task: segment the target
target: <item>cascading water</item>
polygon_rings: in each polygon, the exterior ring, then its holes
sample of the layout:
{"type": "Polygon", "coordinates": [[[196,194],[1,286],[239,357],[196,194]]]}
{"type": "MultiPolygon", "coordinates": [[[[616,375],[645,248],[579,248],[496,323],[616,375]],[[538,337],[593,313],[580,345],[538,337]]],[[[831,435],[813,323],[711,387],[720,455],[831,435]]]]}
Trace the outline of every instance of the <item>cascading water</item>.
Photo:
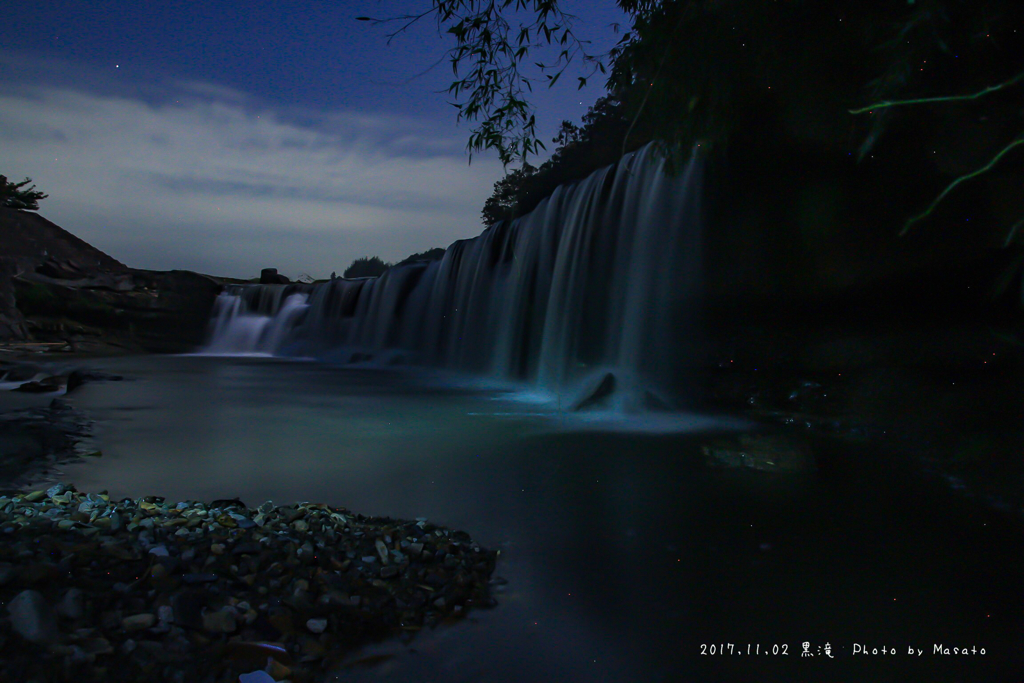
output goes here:
{"type": "Polygon", "coordinates": [[[575,184],[560,187],[529,214],[514,221],[495,223],[476,238],[454,242],[440,261],[393,267],[378,279],[334,280],[297,291],[294,285],[250,285],[223,293],[215,310],[208,352],[308,355],[344,362],[373,359],[434,365],[531,383],[559,395],[602,396],[606,405],[626,410],[663,402],[672,394],[690,334],[689,323],[699,284],[701,162],[697,155],[677,174],[666,173],[664,160],[649,146],[575,184]]]}
{"type": "Polygon", "coordinates": [[[257,354],[272,355],[279,352],[294,326],[308,307],[308,293],[292,293],[281,302],[284,286],[271,291],[273,304],[269,312],[261,312],[258,306],[249,307],[241,288],[229,290],[220,294],[214,305],[210,344],[205,348],[205,353],[240,355],[257,354]]]}

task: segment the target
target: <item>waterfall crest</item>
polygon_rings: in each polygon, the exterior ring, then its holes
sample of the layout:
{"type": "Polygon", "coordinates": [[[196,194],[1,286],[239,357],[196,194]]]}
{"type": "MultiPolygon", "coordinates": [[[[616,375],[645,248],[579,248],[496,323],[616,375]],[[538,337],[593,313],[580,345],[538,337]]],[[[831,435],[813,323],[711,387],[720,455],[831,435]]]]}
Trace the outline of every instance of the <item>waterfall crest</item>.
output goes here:
{"type": "Polygon", "coordinates": [[[560,394],[612,392],[615,407],[628,409],[666,400],[686,351],[699,284],[701,161],[696,154],[678,174],[666,173],[663,160],[650,145],[574,184],[561,186],[529,214],[510,222],[497,222],[475,238],[454,242],[440,261],[414,263],[392,268],[379,278],[339,279],[313,286],[255,285],[229,288],[216,303],[207,353],[259,353],[313,356],[337,362],[411,363],[436,366],[527,382],[560,394]]]}

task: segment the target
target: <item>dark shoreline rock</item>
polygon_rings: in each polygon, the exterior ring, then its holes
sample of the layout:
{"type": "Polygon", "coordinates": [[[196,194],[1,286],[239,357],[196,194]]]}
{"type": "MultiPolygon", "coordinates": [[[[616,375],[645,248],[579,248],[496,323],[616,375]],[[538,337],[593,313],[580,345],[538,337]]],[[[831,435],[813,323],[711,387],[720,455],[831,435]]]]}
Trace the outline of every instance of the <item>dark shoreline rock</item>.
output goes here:
{"type": "Polygon", "coordinates": [[[0,602],[8,607],[0,619],[0,680],[136,681],[140,680],[235,681],[239,675],[264,668],[277,680],[312,681],[339,664],[351,651],[373,640],[414,631],[464,616],[470,609],[494,605],[487,588],[498,554],[480,547],[466,534],[427,523],[367,517],[324,505],[306,503],[280,507],[268,502],[255,509],[185,502],[173,504],[156,497],[112,501],[105,493],[84,495],[60,483],[49,489],[0,498],[0,602]]]}
{"type": "Polygon", "coordinates": [[[81,281],[58,280],[36,273],[24,273],[12,279],[18,310],[35,342],[66,342],[72,351],[90,352],[111,350],[166,353],[188,352],[203,344],[214,302],[222,287],[211,278],[187,271],[171,271],[167,272],[127,269],[114,277],[99,273],[81,281]]]}
{"type": "Polygon", "coordinates": [[[290,284],[290,280],[286,276],[279,274],[276,268],[263,268],[261,272],[259,284],[290,284]]]}
{"type": "Polygon", "coordinates": [[[187,271],[150,271],[130,268],[35,213],[0,207],[0,341],[27,342],[37,344],[66,344],[73,352],[141,352],[174,353],[189,352],[203,343],[214,301],[222,285],[212,278],[187,271]]]}

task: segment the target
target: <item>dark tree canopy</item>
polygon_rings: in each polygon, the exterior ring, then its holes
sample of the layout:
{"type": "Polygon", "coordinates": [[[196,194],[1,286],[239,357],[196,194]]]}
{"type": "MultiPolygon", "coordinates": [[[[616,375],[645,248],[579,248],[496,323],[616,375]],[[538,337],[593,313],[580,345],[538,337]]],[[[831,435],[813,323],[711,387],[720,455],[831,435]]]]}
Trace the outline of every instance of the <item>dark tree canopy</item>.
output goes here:
{"type": "Polygon", "coordinates": [[[378,257],[364,257],[355,259],[343,273],[343,278],[377,277],[384,273],[390,265],[378,257]]]}
{"type": "MultiPolygon", "coordinates": [[[[439,32],[455,41],[447,53],[455,77],[449,89],[458,118],[477,122],[468,141],[469,152],[493,148],[505,164],[545,148],[537,138],[533,108],[528,100],[534,81],[554,85],[572,60],[584,61],[596,73],[607,74],[609,93],[623,104],[631,129],[625,145],[646,126],[658,139],[687,147],[697,138],[724,138],[750,105],[769,100],[785,108],[810,107],[812,116],[831,106],[837,114],[881,98],[909,98],[925,91],[987,85],[1011,77],[1020,60],[1012,58],[1021,41],[1019,0],[888,0],[883,2],[798,0],[617,0],[633,25],[613,50],[595,56],[573,31],[576,17],[564,11],[559,0],[431,0],[430,8],[419,14],[372,21],[393,22],[395,35],[422,18],[435,19],[439,32]],[[558,54],[550,63],[532,62],[531,52],[553,48],[558,54]]],[[[849,132],[849,119],[832,124],[849,132]]]]}
{"type": "MultiPolygon", "coordinates": [[[[559,185],[580,180],[599,168],[614,163],[622,154],[622,144],[629,125],[621,103],[608,95],[599,99],[583,117],[583,125],[579,126],[564,120],[558,134],[552,141],[558,145],[550,159],[536,168],[528,164],[511,172],[495,183],[494,192],[485,203],[482,213],[483,222],[488,225],[499,220],[511,220],[533,210],[541,200],[550,195],[559,185]]],[[[630,149],[637,148],[651,139],[645,135],[635,135],[630,149]]]]}
{"type": "MultiPolygon", "coordinates": [[[[833,154],[866,162],[874,155],[914,155],[956,194],[961,183],[1020,162],[1024,152],[1024,117],[1019,106],[1024,84],[1024,6],[1019,0],[923,0],[868,3],[852,0],[656,0],[647,2],[620,0],[619,5],[631,15],[632,29],[606,59],[608,95],[591,108],[581,126],[562,124],[553,157],[534,171],[513,171],[499,184],[484,210],[485,221],[528,212],[560,183],[576,180],[653,139],[674,162],[688,157],[693,147],[727,148],[736,140],[777,139],[816,146],[833,154]],[[984,129],[965,140],[967,123],[984,129]]],[[[908,226],[925,219],[947,193],[933,188],[908,226]]],[[[502,137],[483,138],[485,145],[522,158],[523,146],[502,137]]],[[[508,112],[500,108],[492,110],[495,131],[508,112]]],[[[1020,231],[1010,208],[1007,228],[1011,237],[1020,231]]],[[[506,5],[486,5],[494,13],[506,5]]]]}
{"type": "Polygon", "coordinates": [[[36,190],[34,185],[30,185],[32,182],[31,178],[26,178],[20,183],[9,182],[6,176],[0,175],[0,205],[9,208],[24,210],[39,210],[38,202],[49,197],[45,193],[36,190]]]}
{"type": "Polygon", "coordinates": [[[485,225],[490,225],[500,220],[511,220],[525,213],[520,207],[526,203],[527,190],[526,185],[528,179],[538,170],[526,162],[520,169],[516,169],[508,173],[494,184],[494,192],[486,201],[482,210],[482,218],[485,225]]]}
{"type": "Polygon", "coordinates": [[[415,253],[396,263],[387,263],[377,256],[356,258],[343,274],[344,278],[378,277],[390,268],[415,262],[441,260],[446,252],[444,248],[433,248],[419,253],[415,253]]]}
{"type": "Polygon", "coordinates": [[[434,261],[442,259],[445,253],[445,249],[439,247],[430,249],[423,252],[415,253],[409,256],[395,264],[397,266],[420,261],[434,261]]]}

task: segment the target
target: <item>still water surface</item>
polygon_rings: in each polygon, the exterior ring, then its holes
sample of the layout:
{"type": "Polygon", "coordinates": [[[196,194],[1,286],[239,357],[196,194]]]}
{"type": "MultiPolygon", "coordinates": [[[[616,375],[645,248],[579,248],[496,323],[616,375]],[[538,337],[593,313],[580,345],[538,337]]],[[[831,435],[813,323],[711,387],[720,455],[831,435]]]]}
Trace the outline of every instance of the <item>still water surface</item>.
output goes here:
{"type": "Polygon", "coordinates": [[[559,418],[555,410],[500,389],[401,371],[348,369],[268,358],[184,357],[107,358],[92,364],[127,376],[127,381],[84,385],[68,399],[95,419],[103,457],[67,467],[61,477],[86,491],[108,490],[113,497],[159,495],[174,500],[239,497],[251,507],[263,502],[319,501],[375,516],[419,517],[469,532],[480,544],[502,551],[496,574],[508,580],[494,609],[476,611],[458,625],[422,632],[408,643],[390,642],[371,646],[360,655],[385,654],[383,663],[340,670],[338,681],[770,681],[1003,680],[1024,669],[1020,580],[1024,563],[1019,533],[1007,523],[948,495],[892,464],[879,444],[813,443],[835,466],[812,473],[784,474],[708,467],[699,448],[717,433],[737,428],[735,422],[691,415],[660,422],[595,423],[559,418]],[[934,645],[986,648],[986,656],[933,655],[934,645]],[[854,655],[856,647],[896,649],[896,655],[854,655]]]}

